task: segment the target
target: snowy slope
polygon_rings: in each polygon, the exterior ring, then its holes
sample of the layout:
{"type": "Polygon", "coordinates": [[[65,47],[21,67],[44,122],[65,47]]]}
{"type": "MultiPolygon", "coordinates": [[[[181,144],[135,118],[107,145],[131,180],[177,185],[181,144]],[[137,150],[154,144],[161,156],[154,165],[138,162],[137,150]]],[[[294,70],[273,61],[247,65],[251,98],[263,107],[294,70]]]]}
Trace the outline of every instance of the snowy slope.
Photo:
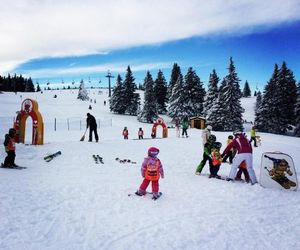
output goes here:
{"type": "MultiPolygon", "coordinates": [[[[300,249],[300,218],[299,214],[300,198],[299,192],[265,189],[258,185],[234,183],[194,175],[196,167],[202,158],[201,130],[189,129],[189,138],[176,138],[174,130],[169,129],[169,138],[153,140],[131,140],[137,137],[138,128],[143,127],[146,137],[150,137],[151,125],[137,122],[136,117],[115,115],[109,112],[109,107],[103,105],[103,101],[108,99],[105,91],[101,94],[96,90],[90,90],[90,97],[96,99],[96,103],[82,102],[76,99],[77,93],[67,90],[28,94],[19,94],[5,93],[0,95],[0,143],[2,144],[9,127],[24,98],[29,97],[37,100],[45,123],[45,145],[39,146],[17,144],[16,163],[27,166],[26,170],[18,170],[0,169],[0,250],[49,250],[160,249],[300,249]],[[142,180],[140,173],[140,166],[149,146],[157,146],[161,151],[159,155],[165,169],[165,179],[160,180],[160,190],[164,194],[159,200],[153,201],[148,197],[127,196],[138,188],[142,180]],[[84,132],[86,112],[92,113],[100,121],[101,127],[98,131],[100,135],[100,144],[79,141],[84,132]],[[44,154],[62,150],[62,155],[47,164],[43,159],[44,154]],[[104,164],[95,165],[92,154],[100,154],[104,159],[104,164]],[[131,159],[139,164],[120,164],[115,157],[131,159]],[[123,140],[121,134],[124,125],[129,128],[129,141],[123,140]],[[53,121],[55,117],[62,124],[54,131],[53,121]],[[72,127],[68,132],[65,124],[68,117],[72,127]],[[91,111],[87,108],[90,104],[94,107],[91,111]],[[82,119],[81,131],[79,124],[82,119]],[[58,97],[53,99],[55,93],[58,97]]],[[[300,138],[261,133],[262,145],[254,150],[254,168],[258,178],[262,152],[270,151],[281,151],[289,154],[293,157],[297,171],[300,173],[300,138]]],[[[242,100],[243,107],[246,109],[245,120],[253,120],[254,97],[242,100]]],[[[217,140],[225,145],[228,133],[216,132],[217,140]]],[[[223,164],[220,171],[224,175],[229,174],[230,165],[223,164]]],[[[1,149],[0,156],[4,160],[5,152],[1,149]]],[[[209,173],[208,165],[203,172],[209,173]]],[[[28,134],[25,139],[30,142],[28,134]]],[[[30,128],[25,130],[30,134],[30,128]]]]}

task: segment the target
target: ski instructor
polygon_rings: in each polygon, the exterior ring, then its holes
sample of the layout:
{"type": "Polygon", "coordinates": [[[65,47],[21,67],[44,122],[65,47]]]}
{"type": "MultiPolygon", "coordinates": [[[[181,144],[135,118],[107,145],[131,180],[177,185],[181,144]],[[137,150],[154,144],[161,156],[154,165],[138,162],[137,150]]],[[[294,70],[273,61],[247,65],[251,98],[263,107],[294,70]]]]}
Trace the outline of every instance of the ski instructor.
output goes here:
{"type": "Polygon", "coordinates": [[[86,126],[87,130],[89,127],[89,142],[92,142],[92,133],[94,132],[96,142],[98,142],[99,138],[97,132],[97,125],[95,117],[89,113],[87,113],[86,126]]]}
{"type": "Polygon", "coordinates": [[[258,182],[257,181],[255,173],[253,167],[253,162],[252,147],[248,140],[245,136],[243,132],[239,131],[236,131],[233,133],[235,137],[231,143],[229,143],[222,154],[222,157],[228,153],[234,146],[237,150],[237,154],[233,160],[232,166],[231,169],[229,176],[228,181],[233,181],[236,175],[237,169],[242,162],[245,161],[247,165],[247,169],[251,180],[251,184],[253,185],[258,182]]]}

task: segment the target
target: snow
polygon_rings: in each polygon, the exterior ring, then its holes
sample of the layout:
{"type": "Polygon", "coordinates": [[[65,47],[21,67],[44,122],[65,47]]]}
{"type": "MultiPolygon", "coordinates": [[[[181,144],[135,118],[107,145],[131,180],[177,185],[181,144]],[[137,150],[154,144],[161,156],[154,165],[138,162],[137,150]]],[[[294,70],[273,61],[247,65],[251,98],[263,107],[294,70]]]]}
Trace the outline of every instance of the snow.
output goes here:
{"type": "MultiPolygon", "coordinates": [[[[78,91],[46,91],[42,93],[6,93],[0,94],[0,141],[1,145],[24,98],[31,98],[37,100],[45,123],[45,144],[38,146],[17,144],[16,155],[16,164],[29,167],[24,170],[0,169],[0,250],[58,250],[143,249],[300,249],[300,218],[299,214],[300,200],[299,191],[289,191],[263,188],[259,184],[231,183],[225,181],[206,178],[209,170],[206,164],[202,176],[195,175],[195,170],[202,158],[201,130],[189,129],[190,138],[177,138],[175,129],[169,129],[169,138],[153,140],[136,140],[138,128],[142,126],[146,137],[150,137],[151,125],[139,122],[132,116],[110,114],[108,105],[104,106],[103,101],[108,100],[107,91],[89,90],[89,96],[98,102],[84,102],[77,99],[78,91]],[[165,178],[160,180],[160,190],[164,195],[155,202],[149,197],[128,196],[129,193],[134,193],[141,183],[140,166],[150,145],[160,148],[159,157],[164,166],[165,178]],[[99,143],[84,141],[79,141],[84,132],[86,112],[93,114],[101,125],[98,131],[100,138],[99,143]],[[48,163],[42,159],[46,154],[59,151],[63,154],[48,163]],[[104,159],[104,164],[95,165],[92,154],[100,154],[104,159]],[[115,160],[116,157],[130,159],[138,164],[121,164],[115,160]],[[121,135],[124,125],[129,128],[129,140],[123,140],[121,135]],[[60,125],[54,130],[54,117],[60,125]],[[65,125],[69,117],[70,131],[65,125]],[[89,110],[88,105],[92,105],[93,109],[89,110]]],[[[281,151],[292,156],[296,169],[300,174],[300,138],[269,134],[259,133],[262,138],[262,145],[254,150],[254,169],[259,179],[261,156],[263,152],[281,151]]],[[[255,119],[253,110],[255,98],[242,99],[242,105],[246,110],[244,117],[247,121],[255,119]]],[[[225,146],[228,132],[214,132],[218,140],[225,146]]],[[[223,164],[220,171],[221,175],[229,175],[230,165],[223,164]]],[[[30,128],[26,128],[26,141],[30,144],[30,128]]],[[[5,150],[1,150],[1,160],[6,156],[5,150]]],[[[28,120],[27,127],[32,126],[28,120]]],[[[249,131],[250,125],[245,130],[249,131]]]]}

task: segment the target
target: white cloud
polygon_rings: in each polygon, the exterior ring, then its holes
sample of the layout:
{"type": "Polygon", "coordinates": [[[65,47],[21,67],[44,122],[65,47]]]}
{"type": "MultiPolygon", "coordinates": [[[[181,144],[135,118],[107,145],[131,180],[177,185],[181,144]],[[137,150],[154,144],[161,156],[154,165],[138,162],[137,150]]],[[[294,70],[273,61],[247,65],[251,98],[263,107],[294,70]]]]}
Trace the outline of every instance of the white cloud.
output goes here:
{"type": "Polygon", "coordinates": [[[276,24],[300,19],[300,5],[299,0],[271,0],[213,0],[209,1],[191,0],[116,0],[112,1],[96,0],[13,0],[0,0],[1,11],[0,20],[0,73],[11,70],[19,64],[31,59],[44,57],[84,55],[89,54],[141,45],[154,44],[196,36],[204,36],[219,33],[232,33],[249,31],[256,26],[276,24]]]}
{"type": "Polygon", "coordinates": [[[165,62],[147,63],[143,64],[132,62],[131,63],[125,62],[118,62],[120,63],[108,64],[102,64],[91,66],[83,67],[61,68],[51,68],[47,69],[47,68],[39,70],[30,70],[29,72],[23,71],[23,75],[26,77],[38,78],[42,78],[45,76],[49,77],[64,76],[79,76],[83,74],[103,73],[107,73],[107,69],[111,69],[109,71],[121,73],[126,71],[128,65],[130,65],[131,70],[136,72],[141,71],[145,71],[155,69],[160,69],[171,68],[174,62],[165,62]]]}

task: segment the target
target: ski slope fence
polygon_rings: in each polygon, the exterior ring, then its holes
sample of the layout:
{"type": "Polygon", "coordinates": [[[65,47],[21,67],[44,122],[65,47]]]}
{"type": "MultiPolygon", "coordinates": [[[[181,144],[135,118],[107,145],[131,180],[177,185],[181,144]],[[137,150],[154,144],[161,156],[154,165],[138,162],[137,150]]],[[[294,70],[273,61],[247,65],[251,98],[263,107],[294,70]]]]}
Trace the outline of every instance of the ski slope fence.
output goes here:
{"type": "MultiPolygon", "coordinates": [[[[82,119],[81,117],[68,117],[70,118],[60,119],[56,118],[48,119],[43,119],[44,125],[44,129],[56,131],[68,131],[85,130],[86,128],[86,119],[82,119]]],[[[8,131],[13,125],[15,118],[16,117],[0,117],[0,124],[1,130],[8,131]]],[[[98,128],[109,127],[113,126],[112,125],[112,119],[97,119],[97,122],[98,128]]],[[[29,117],[26,122],[29,126],[30,121],[30,117],[29,117]]]]}

